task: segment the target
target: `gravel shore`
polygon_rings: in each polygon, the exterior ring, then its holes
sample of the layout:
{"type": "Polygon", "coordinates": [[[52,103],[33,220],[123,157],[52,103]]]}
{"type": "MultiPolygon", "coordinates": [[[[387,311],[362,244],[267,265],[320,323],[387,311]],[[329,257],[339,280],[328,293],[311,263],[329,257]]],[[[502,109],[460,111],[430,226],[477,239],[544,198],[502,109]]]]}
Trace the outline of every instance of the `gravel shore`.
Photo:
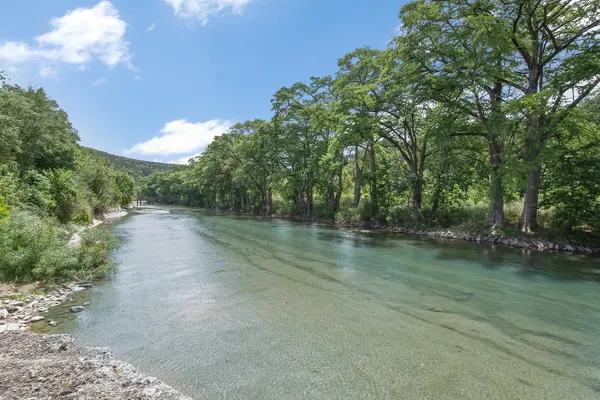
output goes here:
{"type": "Polygon", "coordinates": [[[73,338],[67,335],[46,335],[27,332],[29,324],[57,324],[45,316],[49,309],[65,302],[71,302],[71,312],[79,312],[90,303],[85,302],[80,305],[73,302],[71,296],[92,286],[90,282],[67,283],[49,290],[30,285],[15,286],[6,284],[0,285],[0,400],[26,399],[31,400],[70,399],[133,399],[180,400],[189,399],[155,378],[145,376],[137,371],[129,364],[115,359],[107,348],[86,348],[75,345],[73,338]]]}
{"type": "Polygon", "coordinates": [[[84,348],[76,345],[69,335],[45,335],[16,331],[0,335],[0,400],[27,399],[31,400],[62,399],[100,400],[104,399],[159,400],[192,400],[157,379],[143,375],[129,364],[115,359],[107,348],[84,348]]]}

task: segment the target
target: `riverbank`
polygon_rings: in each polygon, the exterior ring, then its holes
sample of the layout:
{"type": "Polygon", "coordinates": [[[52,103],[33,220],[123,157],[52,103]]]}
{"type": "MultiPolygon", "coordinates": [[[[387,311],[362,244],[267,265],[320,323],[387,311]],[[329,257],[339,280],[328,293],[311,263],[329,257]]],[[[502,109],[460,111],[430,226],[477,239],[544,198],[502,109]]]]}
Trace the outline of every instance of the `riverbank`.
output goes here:
{"type": "MultiPolygon", "coordinates": [[[[26,331],[31,324],[50,324],[52,327],[56,322],[46,318],[45,315],[52,308],[60,305],[65,302],[73,302],[72,296],[83,291],[92,286],[91,282],[78,282],[59,285],[45,284],[41,283],[22,285],[18,286],[9,284],[0,284],[0,334],[22,331],[26,331]]],[[[77,304],[73,303],[74,310],[82,311],[87,304],[77,304]]]]}
{"type": "Polygon", "coordinates": [[[119,399],[191,400],[159,380],[142,374],[129,364],[114,358],[107,348],[85,348],[76,345],[69,335],[44,335],[25,332],[12,332],[0,336],[0,399],[78,399],[82,400],[119,399]]]}
{"type": "Polygon", "coordinates": [[[119,209],[117,210],[110,210],[98,218],[94,218],[91,224],[84,226],[80,226],[73,234],[70,239],[68,243],[69,246],[78,246],[81,242],[81,238],[80,234],[86,230],[94,228],[102,224],[108,219],[120,218],[126,216],[129,212],[124,209],[119,209]]]}
{"type": "MultiPolygon", "coordinates": [[[[144,376],[129,364],[115,359],[108,349],[85,348],[75,345],[74,339],[67,335],[45,335],[28,332],[30,328],[38,331],[44,325],[55,326],[59,323],[47,317],[51,309],[66,303],[72,313],[82,312],[91,303],[87,301],[79,303],[75,301],[76,295],[92,287],[92,282],[77,281],[63,284],[40,282],[25,284],[0,283],[0,400],[29,398],[50,399],[68,398],[87,399],[137,399],[182,400],[189,399],[155,378],[144,376]]],[[[81,241],[79,233],[98,226],[111,218],[118,218],[127,215],[126,210],[115,210],[105,214],[91,224],[77,230],[69,242],[69,246],[77,246],[81,241]]]]}
{"type": "Polygon", "coordinates": [[[67,303],[71,312],[76,313],[84,311],[90,302],[76,303],[72,297],[92,287],[91,282],[77,282],[60,285],[52,285],[39,283],[22,285],[0,284],[0,399],[58,399],[62,398],[93,399],[129,399],[188,400],[185,396],[155,378],[143,375],[129,364],[114,358],[107,348],[86,348],[75,345],[73,338],[68,335],[48,335],[26,332],[30,328],[44,324],[55,326],[57,322],[45,317],[52,308],[67,303]]]}
{"type": "Polygon", "coordinates": [[[568,243],[561,243],[553,242],[544,238],[531,235],[522,234],[518,236],[513,236],[507,235],[499,231],[489,231],[477,232],[466,230],[462,228],[434,228],[421,230],[398,226],[390,226],[364,221],[363,222],[339,220],[328,218],[313,218],[295,217],[290,215],[276,214],[272,214],[271,217],[293,220],[312,222],[319,224],[333,225],[365,229],[366,230],[387,233],[394,233],[428,237],[441,240],[458,240],[479,243],[484,243],[502,245],[516,248],[543,251],[556,251],[589,254],[600,254],[600,247],[591,247],[580,244],[568,243]]]}

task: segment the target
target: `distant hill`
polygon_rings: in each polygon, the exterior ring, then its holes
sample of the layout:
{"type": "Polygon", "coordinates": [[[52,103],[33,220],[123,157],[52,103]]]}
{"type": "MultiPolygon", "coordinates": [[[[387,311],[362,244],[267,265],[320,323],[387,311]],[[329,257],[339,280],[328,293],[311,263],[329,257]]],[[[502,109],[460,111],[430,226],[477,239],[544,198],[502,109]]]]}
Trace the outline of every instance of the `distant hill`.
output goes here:
{"type": "Polygon", "coordinates": [[[113,168],[127,171],[136,178],[144,177],[152,174],[156,172],[161,172],[170,170],[177,167],[177,165],[164,163],[139,160],[129,158],[108,153],[94,149],[81,146],[83,149],[107,160],[113,168]]]}

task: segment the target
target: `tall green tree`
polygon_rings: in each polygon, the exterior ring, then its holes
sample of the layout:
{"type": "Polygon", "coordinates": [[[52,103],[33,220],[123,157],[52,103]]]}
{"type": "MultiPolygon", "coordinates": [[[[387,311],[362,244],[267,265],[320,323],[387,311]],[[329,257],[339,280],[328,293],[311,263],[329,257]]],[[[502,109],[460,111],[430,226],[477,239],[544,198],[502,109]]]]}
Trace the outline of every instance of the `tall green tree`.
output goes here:
{"type": "Polygon", "coordinates": [[[508,40],[512,45],[509,62],[505,66],[502,81],[518,93],[513,103],[515,111],[524,119],[523,158],[527,168],[527,180],[523,209],[520,221],[521,229],[527,232],[537,229],[537,215],[542,167],[542,155],[549,141],[560,131],[560,127],[577,106],[595,90],[600,82],[600,44],[597,37],[600,24],[600,9],[596,0],[580,0],[576,1],[562,0],[513,0],[493,3],[487,22],[495,27],[491,41],[504,43],[508,40]]]}

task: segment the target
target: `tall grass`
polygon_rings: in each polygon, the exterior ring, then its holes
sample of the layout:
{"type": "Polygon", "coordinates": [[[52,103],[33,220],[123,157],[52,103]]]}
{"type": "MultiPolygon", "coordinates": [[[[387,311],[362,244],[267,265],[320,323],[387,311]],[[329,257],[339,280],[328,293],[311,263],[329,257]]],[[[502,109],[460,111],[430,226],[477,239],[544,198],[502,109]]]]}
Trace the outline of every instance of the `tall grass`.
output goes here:
{"type": "Polygon", "coordinates": [[[82,233],[82,240],[79,246],[72,247],[68,246],[68,240],[71,232],[63,225],[58,224],[55,219],[40,216],[32,212],[20,210],[14,210],[0,221],[0,281],[25,282],[37,280],[86,279],[92,279],[101,277],[114,270],[115,264],[111,257],[111,252],[116,246],[116,241],[109,233],[101,229],[92,229],[82,233]]]}

